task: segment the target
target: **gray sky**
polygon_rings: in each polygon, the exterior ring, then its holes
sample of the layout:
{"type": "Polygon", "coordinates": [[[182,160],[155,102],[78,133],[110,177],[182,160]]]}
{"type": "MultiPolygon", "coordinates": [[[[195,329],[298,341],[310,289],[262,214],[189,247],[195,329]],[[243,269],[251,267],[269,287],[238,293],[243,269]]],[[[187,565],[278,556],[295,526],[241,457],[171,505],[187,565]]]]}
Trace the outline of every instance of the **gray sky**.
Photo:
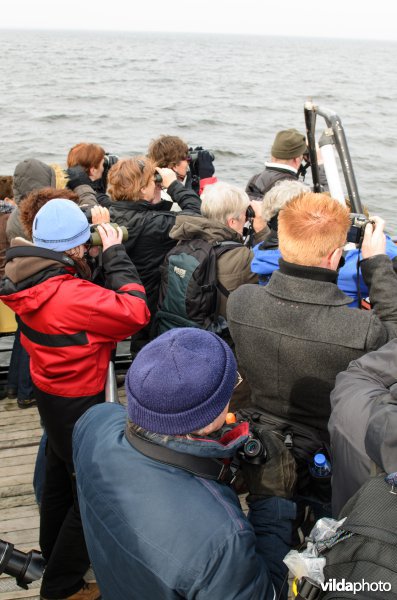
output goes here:
{"type": "Polygon", "coordinates": [[[52,0],[9,0],[2,7],[0,28],[65,29],[119,30],[136,31],[160,31],[288,35],[397,40],[397,0],[392,0],[337,0],[310,2],[291,0],[188,0],[183,2],[174,0],[67,0],[63,3],[52,0]]]}

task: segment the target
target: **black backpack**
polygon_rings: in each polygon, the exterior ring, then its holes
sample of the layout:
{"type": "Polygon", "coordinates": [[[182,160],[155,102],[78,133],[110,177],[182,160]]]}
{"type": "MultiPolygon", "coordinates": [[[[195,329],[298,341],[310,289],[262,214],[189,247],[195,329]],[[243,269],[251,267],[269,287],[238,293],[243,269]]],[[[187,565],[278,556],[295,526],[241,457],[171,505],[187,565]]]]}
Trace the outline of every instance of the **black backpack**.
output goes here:
{"type": "Polygon", "coordinates": [[[227,329],[226,320],[218,316],[219,292],[227,297],[229,293],[217,280],[216,261],[223,253],[233,248],[243,246],[240,242],[228,241],[211,243],[199,238],[187,240],[182,240],[166,255],[165,260],[160,269],[161,279],[158,308],[156,315],[156,326],[158,335],[175,327],[196,327],[208,330],[222,335],[227,329]]]}
{"type": "Polygon", "coordinates": [[[383,474],[369,479],[347,503],[342,510],[339,518],[347,517],[332,540],[323,541],[323,547],[316,544],[319,555],[326,557],[326,564],[324,568],[324,585],[326,589],[318,596],[322,600],[397,600],[397,494],[393,493],[383,474]],[[356,583],[355,593],[351,588],[356,583]]]}

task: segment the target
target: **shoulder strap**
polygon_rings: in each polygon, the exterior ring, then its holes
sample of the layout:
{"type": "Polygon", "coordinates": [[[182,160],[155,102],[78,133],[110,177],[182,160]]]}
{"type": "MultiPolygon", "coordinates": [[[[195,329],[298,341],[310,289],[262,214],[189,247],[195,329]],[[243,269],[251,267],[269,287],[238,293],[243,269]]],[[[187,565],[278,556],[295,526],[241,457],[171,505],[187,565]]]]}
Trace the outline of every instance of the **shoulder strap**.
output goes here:
{"type": "MultiPolygon", "coordinates": [[[[243,244],[239,242],[229,240],[231,241],[216,242],[214,245],[214,249],[216,254],[217,260],[221,256],[226,252],[234,248],[243,246],[243,244]]],[[[217,283],[217,288],[221,294],[227,298],[229,297],[230,293],[218,280],[217,283]]]]}
{"type": "Polygon", "coordinates": [[[73,259],[67,255],[63,253],[35,246],[14,246],[16,247],[9,248],[6,252],[6,263],[18,257],[37,257],[50,259],[59,262],[68,266],[75,266],[73,259]]]}
{"type": "Polygon", "coordinates": [[[138,451],[148,457],[162,463],[182,469],[196,476],[221,482],[229,485],[234,479],[234,474],[231,469],[220,460],[203,457],[199,457],[178,452],[164,446],[161,446],[140,435],[126,427],[125,434],[127,441],[138,451]]]}

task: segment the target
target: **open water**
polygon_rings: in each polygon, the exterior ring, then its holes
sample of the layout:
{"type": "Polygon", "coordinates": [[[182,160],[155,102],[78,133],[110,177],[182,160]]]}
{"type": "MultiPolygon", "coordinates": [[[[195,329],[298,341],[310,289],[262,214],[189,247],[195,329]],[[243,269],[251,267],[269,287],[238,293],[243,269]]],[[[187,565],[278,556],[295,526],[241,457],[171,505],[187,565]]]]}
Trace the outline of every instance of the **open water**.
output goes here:
{"type": "MultiPolygon", "coordinates": [[[[163,133],[178,135],[191,145],[199,145],[214,150],[218,178],[244,186],[251,175],[261,170],[277,130],[292,127],[305,131],[303,107],[306,100],[311,99],[320,106],[333,110],[340,116],[348,141],[362,202],[373,212],[386,218],[390,230],[397,233],[397,43],[368,41],[195,34],[149,34],[137,33],[0,31],[0,174],[11,174],[18,161],[32,157],[64,165],[69,148],[79,141],[92,141],[121,156],[145,152],[151,139],[163,133]]],[[[317,127],[319,134],[325,127],[325,122],[319,118],[317,127]]]]}

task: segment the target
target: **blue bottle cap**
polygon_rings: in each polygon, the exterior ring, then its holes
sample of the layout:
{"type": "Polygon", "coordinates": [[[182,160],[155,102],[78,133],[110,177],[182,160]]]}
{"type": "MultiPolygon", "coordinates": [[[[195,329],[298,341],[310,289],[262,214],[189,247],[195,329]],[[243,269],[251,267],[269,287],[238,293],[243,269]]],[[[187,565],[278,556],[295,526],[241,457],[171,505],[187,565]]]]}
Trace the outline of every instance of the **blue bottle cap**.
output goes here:
{"type": "Polygon", "coordinates": [[[322,467],[326,466],[326,458],[324,454],[322,453],[316,453],[314,457],[314,464],[318,467],[322,467]]]}

